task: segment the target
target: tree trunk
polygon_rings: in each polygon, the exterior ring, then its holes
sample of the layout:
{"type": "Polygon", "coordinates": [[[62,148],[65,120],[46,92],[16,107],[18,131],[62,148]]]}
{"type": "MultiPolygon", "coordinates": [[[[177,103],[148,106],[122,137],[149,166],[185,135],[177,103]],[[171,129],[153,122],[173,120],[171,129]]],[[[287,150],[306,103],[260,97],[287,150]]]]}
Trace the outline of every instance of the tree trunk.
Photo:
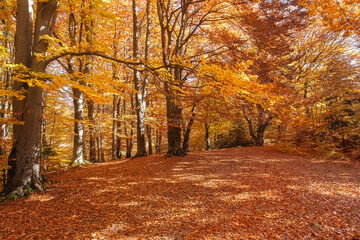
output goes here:
{"type": "Polygon", "coordinates": [[[84,94],[79,89],[75,88],[73,88],[73,92],[74,114],[75,119],[74,126],[74,130],[75,136],[74,134],[73,154],[72,165],[77,165],[84,164],[86,163],[83,152],[84,152],[84,123],[83,125],[84,117],[84,94]]]}
{"type": "Polygon", "coordinates": [[[90,99],[88,102],[88,118],[90,122],[89,127],[89,159],[92,163],[96,162],[96,144],[95,127],[94,108],[95,106],[94,101],[90,99]]]}
{"type": "Polygon", "coordinates": [[[189,122],[186,127],[186,130],[184,135],[183,144],[183,148],[184,152],[189,152],[189,148],[190,136],[192,125],[193,125],[196,113],[195,112],[196,104],[194,104],[191,110],[191,116],[189,122]]]}
{"type": "Polygon", "coordinates": [[[42,159],[41,165],[42,169],[46,170],[47,168],[48,157],[50,152],[46,135],[46,121],[44,115],[46,98],[45,94],[44,93],[42,104],[43,102],[42,109],[41,125],[42,137],[42,156],[41,161],[42,159]]]}
{"type": "MultiPolygon", "coordinates": [[[[167,114],[168,144],[168,150],[167,155],[170,156],[181,156],[186,155],[181,147],[181,126],[182,110],[176,98],[172,93],[166,95],[167,114]]],[[[167,89],[168,91],[169,93],[169,89],[167,89]]]]}
{"type": "Polygon", "coordinates": [[[210,131],[209,133],[210,123],[209,125],[206,121],[205,124],[205,135],[206,149],[207,151],[211,150],[210,139],[210,131]]]}
{"type": "MultiPolygon", "coordinates": [[[[23,121],[23,124],[14,126],[14,142],[12,150],[8,159],[15,158],[17,162],[8,164],[13,167],[8,173],[7,183],[4,190],[5,193],[16,194],[22,197],[29,189],[38,190],[42,190],[42,179],[40,166],[41,152],[41,118],[42,94],[43,90],[37,86],[30,87],[25,83],[17,82],[13,85],[15,90],[19,90],[23,89],[27,90],[24,100],[20,101],[14,100],[13,108],[14,116],[17,120],[23,121]]],[[[36,58],[36,54],[46,53],[47,49],[47,42],[41,37],[51,34],[55,23],[56,15],[56,11],[58,4],[57,0],[42,1],[38,1],[34,34],[34,42],[32,42],[33,18],[33,10],[34,0],[18,0],[17,5],[17,11],[15,51],[15,64],[22,64],[35,72],[45,72],[46,64],[36,58]]]]}
{"type": "Polygon", "coordinates": [[[102,121],[101,119],[104,112],[104,106],[99,104],[98,107],[98,112],[100,116],[99,118],[98,129],[98,162],[105,162],[104,149],[103,145],[104,141],[104,138],[102,130],[102,121]]]}
{"type": "Polygon", "coordinates": [[[153,154],[152,145],[152,129],[150,125],[147,125],[146,128],[148,140],[147,143],[148,141],[148,155],[152,155],[153,154]]]}
{"type": "MultiPolygon", "coordinates": [[[[181,146],[181,136],[182,128],[181,130],[182,113],[182,109],[176,95],[176,90],[170,88],[170,87],[166,82],[165,87],[166,97],[167,115],[168,137],[168,149],[167,156],[184,156],[185,154],[181,146]]],[[[180,69],[175,68],[174,73],[174,84],[181,88],[180,84],[181,78],[180,69]]]]}
{"type": "MultiPolygon", "coordinates": [[[[146,103],[144,93],[146,92],[140,81],[140,74],[138,70],[134,67],[133,73],[134,89],[136,90],[135,99],[136,97],[135,106],[137,121],[137,151],[135,157],[147,156],[146,148],[145,131],[145,115],[146,103]]],[[[138,15],[137,14],[137,0],[132,0],[132,4],[133,26],[133,60],[136,61],[138,60],[139,42],[138,15]]]]}
{"type": "Polygon", "coordinates": [[[263,108],[259,105],[257,105],[258,114],[257,118],[257,126],[254,126],[254,125],[251,119],[245,114],[245,110],[243,111],[244,113],[245,118],[248,124],[249,134],[253,141],[256,146],[263,146],[264,144],[264,140],[265,132],[271,121],[271,116],[265,117],[264,114],[265,114],[263,108]],[[257,127],[256,128],[256,129],[253,128],[257,127]]]}
{"type": "MultiPolygon", "coordinates": [[[[128,158],[132,157],[133,145],[134,126],[135,125],[133,120],[130,120],[130,131],[129,130],[128,123],[127,125],[126,122],[126,118],[124,122],[125,123],[125,127],[126,143],[126,158],[128,158]]],[[[134,104],[133,97],[132,93],[130,97],[131,103],[131,108],[130,112],[132,116],[134,113],[134,104]]],[[[126,111],[126,102],[124,99],[124,114],[126,111]]]]}
{"type": "Polygon", "coordinates": [[[118,149],[117,145],[118,131],[118,125],[117,127],[118,119],[118,103],[120,100],[118,96],[114,94],[113,97],[113,106],[112,111],[113,113],[112,118],[113,116],[112,125],[112,158],[113,160],[118,158],[118,152],[117,154],[118,149]]]}
{"type": "Polygon", "coordinates": [[[156,151],[156,154],[160,154],[161,152],[161,145],[162,137],[161,133],[157,128],[156,131],[156,143],[155,147],[156,151]]]}
{"type": "MultiPolygon", "coordinates": [[[[116,155],[117,159],[121,159],[122,155],[121,150],[121,138],[120,136],[122,132],[121,126],[121,122],[120,119],[118,119],[117,124],[117,128],[116,145],[116,155]]],[[[120,97],[117,103],[117,109],[118,115],[123,115],[121,109],[121,100],[120,97]]]]}
{"type": "Polygon", "coordinates": [[[248,125],[249,132],[250,136],[251,137],[253,141],[255,146],[262,146],[264,145],[264,132],[262,133],[260,132],[259,131],[260,127],[257,131],[254,131],[254,127],[251,119],[247,117],[246,118],[248,125]],[[260,133],[260,135],[258,134],[260,133]]]}
{"type": "MultiPolygon", "coordinates": [[[[95,134],[94,123],[95,125],[94,112],[94,102],[92,99],[88,99],[87,103],[88,107],[88,119],[90,122],[89,126],[88,124],[89,143],[88,141],[89,147],[89,161],[91,162],[95,162],[96,160],[95,134]]],[[[86,20],[86,18],[85,18],[87,14],[93,14],[91,13],[92,7],[92,3],[90,0],[90,13],[82,9],[82,21],[85,22],[85,33],[86,40],[88,44],[88,47],[91,48],[93,44],[93,26],[94,24],[92,18],[89,18],[92,20],[86,20]]],[[[84,75],[88,75],[92,73],[92,67],[93,57],[91,56],[87,56],[86,59],[85,66],[83,72],[84,75]]],[[[87,159],[86,155],[87,143],[84,147],[84,159],[87,159]]],[[[88,83],[86,84],[92,88],[92,84],[88,83]]]]}

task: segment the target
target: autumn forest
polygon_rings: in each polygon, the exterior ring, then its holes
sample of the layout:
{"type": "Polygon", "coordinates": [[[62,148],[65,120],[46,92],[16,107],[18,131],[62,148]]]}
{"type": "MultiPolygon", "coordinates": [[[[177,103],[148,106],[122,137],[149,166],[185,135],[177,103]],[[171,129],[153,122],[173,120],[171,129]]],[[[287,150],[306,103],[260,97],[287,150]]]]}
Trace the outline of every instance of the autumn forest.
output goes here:
{"type": "MultiPolygon", "coordinates": [[[[152,171],[166,179],[171,178],[164,169],[169,166],[184,170],[183,166],[173,167],[188,157],[193,159],[191,171],[200,167],[202,176],[216,175],[211,167],[219,156],[237,159],[249,169],[257,168],[267,172],[267,168],[237,157],[235,153],[257,160],[251,151],[258,152],[261,158],[273,154],[278,160],[301,156],[316,157],[333,161],[350,161],[351,168],[343,171],[355,171],[360,155],[360,88],[359,61],[360,2],[355,0],[86,0],[0,0],[0,180],[3,199],[14,199],[45,190],[44,184],[64,183],[68,168],[77,179],[84,178],[79,171],[85,166],[90,171],[98,165],[115,179],[116,173],[109,163],[127,159],[122,174],[137,172],[147,179],[152,171]],[[150,167],[153,160],[159,167],[158,172],[150,167]],[[209,156],[209,165],[200,160],[209,156]]],[[[195,240],[212,234],[190,230],[181,234],[195,240]]],[[[231,169],[243,169],[238,161],[217,169],[224,174],[231,169]]],[[[121,225],[114,236],[120,232],[127,236],[140,236],[133,226],[126,235],[126,226],[121,225]]],[[[336,167],[324,164],[324,168],[307,168],[303,171],[335,171],[336,167]]],[[[271,170],[275,177],[278,170],[292,167],[285,162],[271,170]]],[[[92,236],[112,239],[108,229],[106,234],[99,232],[92,236]]],[[[223,190],[227,186],[228,178],[217,180],[223,190]]],[[[236,239],[237,235],[226,235],[227,229],[220,238],[236,239]]],[[[68,235],[71,239],[87,236],[84,231],[83,235],[68,235]]],[[[358,181],[357,186],[351,196],[360,194],[358,181]]],[[[174,194],[183,201],[189,195],[174,194]]],[[[176,234],[166,239],[184,239],[176,234]]],[[[269,198],[276,199],[267,190],[263,190],[269,198]]],[[[288,232],[286,236],[307,236],[288,232]]],[[[326,236],[314,227],[319,234],[311,237],[326,236]]],[[[48,238],[55,238],[49,229],[48,238]]],[[[62,239],[67,237],[65,233],[59,233],[62,239]]],[[[108,223],[99,223],[99,229],[108,223]]],[[[351,236],[339,234],[331,237],[351,236]]],[[[265,237],[276,237],[270,233],[265,237]]],[[[130,217],[129,222],[136,221],[130,217]]]]}

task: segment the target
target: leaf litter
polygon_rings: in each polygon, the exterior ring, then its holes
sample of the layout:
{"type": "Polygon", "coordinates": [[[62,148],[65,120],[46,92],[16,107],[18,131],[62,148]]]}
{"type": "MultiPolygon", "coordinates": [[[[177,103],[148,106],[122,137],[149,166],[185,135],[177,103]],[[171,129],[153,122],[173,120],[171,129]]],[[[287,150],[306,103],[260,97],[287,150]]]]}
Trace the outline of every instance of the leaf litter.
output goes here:
{"type": "Polygon", "coordinates": [[[46,185],[47,191],[33,194],[26,198],[0,203],[0,239],[240,239],[360,239],[360,162],[320,161],[284,153],[263,147],[252,147],[190,153],[187,157],[166,158],[160,155],[90,165],[51,173],[46,176],[51,182],[46,185]]]}

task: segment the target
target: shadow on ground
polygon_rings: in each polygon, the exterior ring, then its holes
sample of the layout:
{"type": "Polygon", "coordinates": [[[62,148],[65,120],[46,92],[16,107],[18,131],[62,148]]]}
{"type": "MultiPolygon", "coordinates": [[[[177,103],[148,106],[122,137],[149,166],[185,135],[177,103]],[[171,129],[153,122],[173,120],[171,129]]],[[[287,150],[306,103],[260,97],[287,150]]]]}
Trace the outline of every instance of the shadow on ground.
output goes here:
{"type": "Polygon", "coordinates": [[[360,180],[359,163],[324,161],[291,155],[263,148],[253,148],[238,148],[206,152],[196,152],[184,157],[165,158],[157,156],[98,164],[82,168],[75,168],[68,171],[54,173],[46,176],[56,183],[48,184],[45,192],[34,194],[27,198],[0,203],[0,239],[176,239],[345,239],[359,239],[360,205],[360,180]]]}

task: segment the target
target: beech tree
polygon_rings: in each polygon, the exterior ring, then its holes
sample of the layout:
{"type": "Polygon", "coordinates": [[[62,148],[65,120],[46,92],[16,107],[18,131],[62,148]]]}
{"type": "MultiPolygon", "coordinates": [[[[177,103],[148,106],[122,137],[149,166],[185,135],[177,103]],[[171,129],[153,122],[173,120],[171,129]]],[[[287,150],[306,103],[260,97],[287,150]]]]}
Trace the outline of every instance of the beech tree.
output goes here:
{"type": "Polygon", "coordinates": [[[37,57],[47,51],[47,41],[41,37],[51,34],[55,25],[58,2],[55,0],[50,0],[46,2],[38,1],[36,14],[33,13],[34,5],[34,0],[19,0],[17,3],[16,26],[15,55],[15,63],[19,65],[14,86],[14,90],[26,90],[25,97],[23,100],[13,99],[13,116],[24,124],[13,125],[13,136],[14,142],[9,159],[10,168],[7,174],[7,181],[4,190],[5,193],[12,193],[23,196],[29,189],[42,190],[42,177],[40,168],[41,148],[41,124],[42,88],[31,83],[31,78],[34,77],[33,73],[44,73],[48,64],[37,57]],[[35,16],[35,23],[33,28],[34,14],[35,16]]]}
{"type": "Polygon", "coordinates": [[[182,140],[181,130],[182,112],[181,100],[182,89],[187,79],[186,69],[182,63],[189,56],[187,48],[196,34],[200,31],[201,26],[207,22],[213,14],[218,12],[220,7],[216,1],[201,1],[185,0],[173,1],[157,0],[157,12],[159,25],[160,29],[162,62],[165,67],[164,91],[166,99],[166,107],[168,131],[167,135],[168,139],[168,155],[185,155],[181,146],[182,140]]]}
{"type": "Polygon", "coordinates": [[[167,149],[167,156],[180,156],[193,149],[211,149],[219,137],[238,130],[252,139],[253,145],[289,143],[298,148],[305,141],[311,143],[306,148],[327,148],[339,152],[359,152],[358,113],[358,77],[357,38],[359,18],[358,1],[332,1],[318,0],[310,2],[301,0],[277,1],[160,0],[152,1],[127,0],[95,1],[17,0],[16,22],[11,15],[11,1],[0,1],[8,10],[1,8],[0,59],[1,64],[0,135],[1,141],[0,156],[10,153],[5,139],[12,135],[14,142],[7,166],[1,166],[7,173],[5,192],[23,195],[30,189],[41,190],[41,154],[46,154],[47,167],[69,163],[69,153],[73,152],[72,163],[83,164],[87,157],[92,162],[151,154],[153,150],[158,154],[167,149]],[[11,35],[6,34],[15,31],[16,43],[11,35]],[[13,119],[8,115],[12,107],[13,119]]]}

